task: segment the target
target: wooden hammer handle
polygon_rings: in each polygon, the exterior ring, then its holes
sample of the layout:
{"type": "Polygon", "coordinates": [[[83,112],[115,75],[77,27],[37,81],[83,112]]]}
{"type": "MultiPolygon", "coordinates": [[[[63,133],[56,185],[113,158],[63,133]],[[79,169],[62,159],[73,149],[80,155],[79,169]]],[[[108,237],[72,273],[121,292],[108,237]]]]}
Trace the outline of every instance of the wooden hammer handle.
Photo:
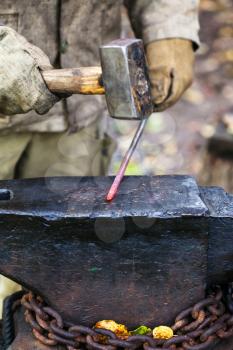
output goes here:
{"type": "Polygon", "coordinates": [[[42,75],[44,79],[47,86],[51,92],[58,93],[81,94],[104,94],[104,88],[102,84],[102,74],[101,67],[83,67],[79,68],[57,69],[42,71],[42,75]]]}

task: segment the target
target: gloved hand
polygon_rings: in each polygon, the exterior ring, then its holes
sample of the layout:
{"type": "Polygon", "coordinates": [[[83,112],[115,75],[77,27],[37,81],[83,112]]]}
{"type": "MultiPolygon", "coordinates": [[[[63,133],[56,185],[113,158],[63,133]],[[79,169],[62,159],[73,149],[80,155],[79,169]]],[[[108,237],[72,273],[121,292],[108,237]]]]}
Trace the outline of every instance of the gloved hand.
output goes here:
{"type": "Polygon", "coordinates": [[[59,99],[58,97],[50,92],[46,86],[39,69],[50,69],[52,68],[48,58],[39,48],[31,44],[22,36],[9,27],[0,26],[0,113],[4,115],[11,115],[19,113],[25,113],[31,110],[35,110],[37,113],[42,114],[46,113],[59,99]]]}
{"type": "Polygon", "coordinates": [[[191,41],[183,39],[166,39],[164,40],[160,40],[149,43],[146,48],[147,57],[149,68],[149,72],[152,88],[152,94],[154,105],[154,111],[162,111],[173,105],[181,97],[183,93],[192,83],[194,58],[194,53],[192,43],[191,41]]]}

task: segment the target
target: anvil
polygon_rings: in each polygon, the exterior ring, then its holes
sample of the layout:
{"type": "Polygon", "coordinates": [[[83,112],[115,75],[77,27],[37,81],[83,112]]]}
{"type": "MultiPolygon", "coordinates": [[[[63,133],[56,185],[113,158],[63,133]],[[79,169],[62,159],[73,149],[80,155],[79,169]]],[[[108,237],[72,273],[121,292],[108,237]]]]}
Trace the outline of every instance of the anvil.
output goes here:
{"type": "MultiPolygon", "coordinates": [[[[104,319],[115,319],[131,328],[143,324],[150,326],[157,324],[169,324],[182,309],[190,306],[204,297],[207,284],[229,282],[233,280],[233,196],[224,192],[222,188],[208,187],[198,187],[194,179],[188,176],[145,176],[141,177],[126,177],[115,201],[107,204],[102,195],[111,182],[111,178],[101,177],[65,177],[0,181],[0,272],[39,294],[68,321],[92,326],[96,321],[104,319]]],[[[231,346],[223,349],[233,350],[231,346]]]]}

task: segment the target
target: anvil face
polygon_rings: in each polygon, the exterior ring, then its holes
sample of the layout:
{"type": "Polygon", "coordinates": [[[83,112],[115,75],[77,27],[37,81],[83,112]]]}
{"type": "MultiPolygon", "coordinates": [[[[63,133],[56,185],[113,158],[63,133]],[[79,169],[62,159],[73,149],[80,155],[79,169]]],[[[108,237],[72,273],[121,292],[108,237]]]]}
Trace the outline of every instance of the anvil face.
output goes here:
{"type": "Polygon", "coordinates": [[[150,86],[144,50],[142,41],[138,39],[122,39],[113,41],[109,44],[100,47],[100,52],[103,80],[107,104],[110,115],[115,118],[124,119],[142,119],[150,116],[153,112],[153,103],[152,103],[150,86]]]}

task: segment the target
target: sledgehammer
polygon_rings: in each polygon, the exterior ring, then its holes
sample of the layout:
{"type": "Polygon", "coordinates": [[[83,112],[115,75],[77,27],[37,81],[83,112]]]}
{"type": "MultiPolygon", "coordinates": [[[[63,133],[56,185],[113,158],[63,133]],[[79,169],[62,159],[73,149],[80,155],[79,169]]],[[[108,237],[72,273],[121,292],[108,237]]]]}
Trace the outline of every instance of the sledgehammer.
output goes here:
{"type": "Polygon", "coordinates": [[[55,93],[84,94],[105,94],[109,113],[111,117],[123,119],[142,119],[148,117],[153,111],[153,106],[151,98],[150,87],[143,45],[142,41],[138,39],[120,39],[100,47],[100,53],[101,67],[84,67],[78,68],[58,69],[43,71],[42,74],[47,85],[50,90],[55,93]]]}
{"type": "Polygon", "coordinates": [[[106,200],[112,200],[122,179],[128,163],[142,133],[147,119],[153,113],[153,105],[151,95],[150,86],[144,50],[142,41],[138,39],[119,39],[100,47],[100,55],[101,67],[90,67],[74,68],[43,71],[42,74],[47,85],[50,90],[55,93],[84,94],[105,94],[108,110],[111,117],[120,119],[135,120],[140,120],[141,122],[129,149],[122,163],[117,176],[106,200]]]}

